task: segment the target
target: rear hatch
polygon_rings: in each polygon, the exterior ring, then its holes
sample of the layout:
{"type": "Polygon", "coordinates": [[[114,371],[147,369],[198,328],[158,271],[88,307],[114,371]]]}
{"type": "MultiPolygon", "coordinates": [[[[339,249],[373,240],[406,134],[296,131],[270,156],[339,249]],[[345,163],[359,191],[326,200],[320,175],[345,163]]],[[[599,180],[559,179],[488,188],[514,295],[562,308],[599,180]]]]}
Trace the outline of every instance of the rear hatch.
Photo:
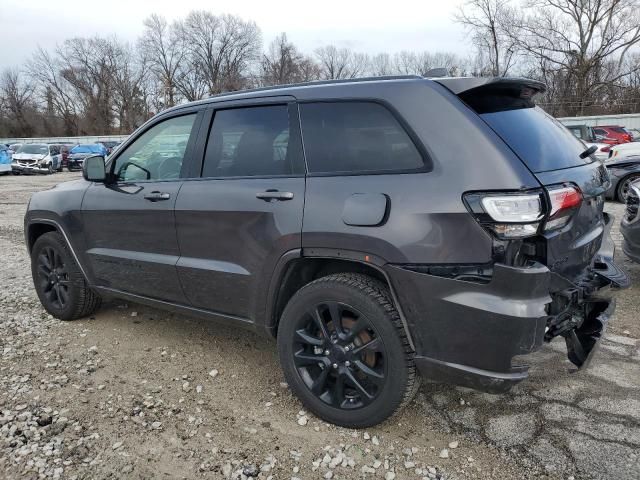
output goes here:
{"type": "MultiPolygon", "coordinates": [[[[553,229],[550,221],[540,227],[540,235],[546,240],[539,243],[536,259],[547,265],[549,269],[575,282],[594,261],[596,254],[600,250],[607,227],[607,216],[603,212],[605,192],[609,186],[609,178],[605,167],[592,155],[584,154],[587,147],[559,122],[534,104],[533,96],[544,91],[544,84],[526,79],[474,79],[469,89],[459,82],[451,89],[486,122],[489,126],[515,153],[544,187],[548,205],[552,204],[550,193],[562,189],[576,189],[582,198],[581,203],[574,208],[569,222],[561,228],[553,229]]],[[[444,78],[440,83],[450,88],[444,78]]]]}

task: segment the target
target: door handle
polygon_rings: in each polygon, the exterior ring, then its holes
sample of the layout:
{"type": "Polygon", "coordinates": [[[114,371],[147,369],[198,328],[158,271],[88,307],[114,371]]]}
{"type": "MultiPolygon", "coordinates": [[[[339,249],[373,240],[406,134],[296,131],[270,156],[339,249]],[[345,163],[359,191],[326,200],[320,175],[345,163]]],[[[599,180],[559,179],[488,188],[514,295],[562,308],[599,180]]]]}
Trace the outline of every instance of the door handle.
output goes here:
{"type": "Polygon", "coordinates": [[[263,192],[256,193],[256,198],[269,202],[272,200],[284,201],[294,199],[294,193],[290,192],[281,192],[274,189],[270,189],[263,192]]]}
{"type": "Polygon", "coordinates": [[[154,202],[159,201],[166,200],[170,199],[170,194],[168,193],[156,191],[153,191],[149,193],[144,195],[144,199],[154,202]]]}

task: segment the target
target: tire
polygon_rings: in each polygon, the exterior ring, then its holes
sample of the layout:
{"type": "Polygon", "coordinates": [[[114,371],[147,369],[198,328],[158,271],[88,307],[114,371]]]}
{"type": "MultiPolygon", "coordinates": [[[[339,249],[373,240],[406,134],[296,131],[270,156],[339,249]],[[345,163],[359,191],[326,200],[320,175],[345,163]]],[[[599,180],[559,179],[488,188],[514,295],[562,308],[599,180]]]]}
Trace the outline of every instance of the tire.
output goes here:
{"type": "Polygon", "coordinates": [[[32,276],[37,294],[45,310],[53,316],[61,320],[73,320],[88,316],[100,306],[101,300],[100,296],[90,289],[79,267],[61,234],[57,232],[48,232],[39,237],[34,244],[31,254],[31,264],[32,276]]]}
{"type": "Polygon", "coordinates": [[[70,166],[68,166],[67,169],[69,172],[73,172],[75,170],[70,166]]]}
{"type": "Polygon", "coordinates": [[[626,204],[626,199],[628,188],[630,183],[632,183],[640,178],[640,174],[631,174],[622,178],[618,183],[616,190],[616,196],[619,201],[626,204]]]}
{"type": "Polygon", "coordinates": [[[409,343],[403,325],[386,286],[366,275],[351,273],[341,273],[320,278],[304,286],[291,298],[283,312],[278,328],[277,341],[280,360],[285,377],[292,390],[308,410],[325,421],[348,428],[365,428],[382,422],[411,401],[420,384],[409,343]]]}
{"type": "Polygon", "coordinates": [[[50,175],[54,173],[53,165],[50,161],[47,166],[47,174],[50,175]]]}

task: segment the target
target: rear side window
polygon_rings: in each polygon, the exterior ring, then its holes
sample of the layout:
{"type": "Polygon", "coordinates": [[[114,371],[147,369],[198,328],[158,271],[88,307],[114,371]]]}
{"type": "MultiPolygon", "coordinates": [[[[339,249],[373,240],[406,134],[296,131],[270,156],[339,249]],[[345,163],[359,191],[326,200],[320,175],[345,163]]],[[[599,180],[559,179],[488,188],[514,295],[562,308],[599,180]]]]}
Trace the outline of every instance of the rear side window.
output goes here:
{"type": "Polygon", "coordinates": [[[422,156],[407,133],[388,109],[379,104],[371,102],[325,102],[300,104],[300,109],[303,140],[309,173],[369,173],[393,171],[410,171],[425,167],[422,156]]]}
{"type": "Polygon", "coordinates": [[[535,173],[574,167],[593,162],[593,158],[580,159],[580,155],[587,147],[570,131],[554,118],[538,107],[532,108],[520,108],[489,113],[484,113],[480,115],[499,136],[508,144],[528,167],[535,173]]]}
{"type": "Polygon", "coordinates": [[[202,177],[232,177],[290,175],[294,173],[294,156],[289,141],[290,135],[288,109],[286,105],[241,108],[216,111],[207,144],[202,177]]]}

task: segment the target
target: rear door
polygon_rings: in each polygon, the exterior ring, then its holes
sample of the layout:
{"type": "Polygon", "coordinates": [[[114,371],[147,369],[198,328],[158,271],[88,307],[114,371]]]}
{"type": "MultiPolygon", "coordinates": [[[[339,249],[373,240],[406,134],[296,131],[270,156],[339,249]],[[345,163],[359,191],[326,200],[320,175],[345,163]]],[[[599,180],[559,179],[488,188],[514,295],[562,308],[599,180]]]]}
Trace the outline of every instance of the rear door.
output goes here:
{"type": "Polygon", "coordinates": [[[178,274],[188,299],[194,307],[253,321],[267,288],[276,262],[286,252],[300,248],[305,188],[304,168],[296,105],[288,101],[271,100],[269,104],[225,106],[211,110],[212,121],[201,128],[204,158],[198,173],[201,178],[185,181],[177,200],[175,208],[177,235],[181,256],[177,264],[178,274]]]}
{"type": "Polygon", "coordinates": [[[108,184],[98,183],[90,185],[83,200],[82,209],[87,249],[86,254],[98,285],[129,293],[176,303],[187,303],[178,280],[176,265],[180,254],[177,241],[174,217],[174,206],[183,181],[184,171],[183,167],[188,165],[199,117],[195,111],[163,119],[154,124],[121,150],[110,164],[115,181],[108,184]]]}

